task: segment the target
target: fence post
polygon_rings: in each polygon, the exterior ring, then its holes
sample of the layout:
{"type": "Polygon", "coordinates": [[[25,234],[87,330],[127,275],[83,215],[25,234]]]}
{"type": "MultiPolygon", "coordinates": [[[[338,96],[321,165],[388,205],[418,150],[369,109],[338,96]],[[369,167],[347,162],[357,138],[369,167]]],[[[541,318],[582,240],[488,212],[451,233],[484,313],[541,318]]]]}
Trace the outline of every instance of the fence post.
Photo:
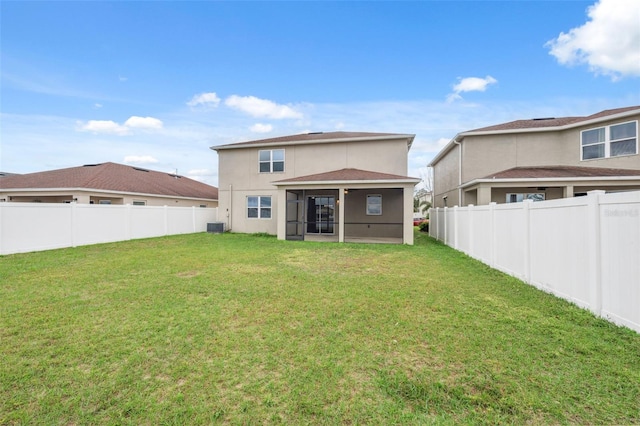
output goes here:
{"type": "Polygon", "coordinates": [[[459,226],[458,219],[458,207],[456,204],[453,208],[453,228],[454,237],[453,246],[457,251],[459,246],[458,239],[459,226]]]}
{"type": "Polygon", "coordinates": [[[168,206],[166,205],[164,205],[164,234],[165,236],[168,235],[168,206]]]}
{"type": "Polygon", "coordinates": [[[194,206],[192,206],[192,223],[193,227],[192,227],[194,234],[196,231],[196,207],[194,206]]]}
{"type": "Polygon", "coordinates": [[[448,244],[448,240],[447,236],[448,230],[448,207],[445,206],[443,209],[443,216],[444,228],[443,241],[447,246],[448,244]]]}
{"type": "Polygon", "coordinates": [[[472,253],[474,252],[474,236],[473,217],[475,213],[475,209],[473,204],[469,204],[467,207],[467,213],[468,221],[467,225],[468,241],[468,249],[466,254],[473,257],[472,253]]]}
{"type": "Polygon", "coordinates": [[[130,204],[126,204],[125,214],[126,216],[125,220],[127,240],[131,240],[132,238],[132,205],[130,204]]]}
{"type": "Polygon", "coordinates": [[[588,223],[587,227],[588,233],[588,265],[589,271],[588,278],[590,294],[590,307],[592,312],[598,316],[601,316],[602,308],[602,269],[601,246],[601,231],[600,208],[600,195],[606,194],[603,190],[594,190],[587,193],[588,223]]]}
{"type": "Polygon", "coordinates": [[[75,201],[70,203],[71,209],[70,214],[71,236],[71,247],[76,247],[78,222],[76,215],[77,215],[76,208],[77,205],[75,201]]]}
{"type": "Polygon", "coordinates": [[[534,200],[526,199],[528,200],[524,200],[522,204],[524,217],[524,248],[523,252],[524,258],[524,280],[527,284],[531,284],[531,236],[530,213],[530,208],[534,200]]]}
{"type": "Polygon", "coordinates": [[[496,264],[496,241],[497,239],[495,223],[495,210],[496,202],[489,203],[490,223],[490,261],[489,265],[494,268],[496,264]]]}

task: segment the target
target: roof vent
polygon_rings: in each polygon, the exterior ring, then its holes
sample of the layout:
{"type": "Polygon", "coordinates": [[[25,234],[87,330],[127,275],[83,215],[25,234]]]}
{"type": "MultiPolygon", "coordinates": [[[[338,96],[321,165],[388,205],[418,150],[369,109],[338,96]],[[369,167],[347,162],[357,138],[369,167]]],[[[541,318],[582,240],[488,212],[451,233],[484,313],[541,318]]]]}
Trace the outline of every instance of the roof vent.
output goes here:
{"type": "Polygon", "coordinates": [[[533,121],[540,121],[549,120],[553,120],[556,118],[554,117],[547,117],[543,118],[534,118],[533,121]]]}
{"type": "Polygon", "coordinates": [[[149,172],[149,170],[135,167],[132,168],[135,170],[145,172],[149,172]]]}
{"type": "Polygon", "coordinates": [[[312,132],[306,133],[309,135],[322,134],[325,132],[320,131],[318,132],[312,132]]]}
{"type": "Polygon", "coordinates": [[[94,167],[99,166],[102,164],[100,163],[96,164],[88,164],[82,166],[84,167],[94,167]]]}

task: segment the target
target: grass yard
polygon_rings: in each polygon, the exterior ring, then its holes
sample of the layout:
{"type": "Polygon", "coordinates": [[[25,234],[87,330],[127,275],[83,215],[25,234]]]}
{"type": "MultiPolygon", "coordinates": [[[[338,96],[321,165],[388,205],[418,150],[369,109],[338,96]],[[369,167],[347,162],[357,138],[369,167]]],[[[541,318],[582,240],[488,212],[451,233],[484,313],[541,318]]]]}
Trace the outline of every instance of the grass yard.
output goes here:
{"type": "Polygon", "coordinates": [[[420,234],[414,246],[337,244],[288,242],[265,236],[204,233],[0,257],[0,424],[247,424],[640,424],[640,335],[614,325],[492,269],[420,234]]]}

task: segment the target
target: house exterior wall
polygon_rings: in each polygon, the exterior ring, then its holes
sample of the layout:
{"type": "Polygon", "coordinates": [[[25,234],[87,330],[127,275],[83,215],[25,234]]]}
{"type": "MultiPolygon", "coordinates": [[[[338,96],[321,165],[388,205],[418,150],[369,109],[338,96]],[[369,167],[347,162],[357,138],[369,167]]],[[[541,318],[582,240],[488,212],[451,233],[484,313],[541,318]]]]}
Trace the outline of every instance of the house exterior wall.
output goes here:
{"type": "MultiPolygon", "coordinates": [[[[562,130],[540,131],[482,134],[466,134],[460,142],[462,149],[462,184],[502,171],[516,167],[563,166],[592,167],[630,169],[640,169],[640,154],[587,160],[581,160],[581,131],[633,121],[640,121],[640,114],[588,124],[562,130]]],[[[457,189],[459,182],[458,167],[460,146],[456,145],[433,165],[435,206],[444,207],[443,197],[447,196],[447,206],[475,204],[482,204],[483,197],[475,190],[464,190],[460,201],[457,189]]],[[[505,191],[500,190],[497,194],[491,194],[490,199],[499,203],[504,203],[505,191]]],[[[552,191],[548,199],[558,196],[557,191],[552,191]]],[[[594,189],[590,184],[576,185],[585,188],[594,189]]],[[[637,142],[640,146],[640,135],[636,134],[637,142]]]]}
{"type": "Polygon", "coordinates": [[[458,193],[459,165],[459,160],[460,146],[454,146],[433,168],[433,179],[434,197],[433,204],[440,206],[445,206],[444,200],[445,196],[447,201],[446,206],[460,205],[458,193]]]}
{"type": "Polygon", "coordinates": [[[226,228],[231,231],[247,233],[265,232],[271,234],[277,234],[278,212],[278,189],[272,182],[347,168],[352,168],[405,176],[408,170],[407,159],[408,146],[406,138],[393,139],[333,142],[230,148],[218,149],[219,167],[219,220],[226,222],[226,228]],[[259,172],[259,150],[284,149],[284,172],[263,173],[259,172]],[[248,218],[247,209],[247,200],[248,196],[271,196],[271,219],[248,218]]]}

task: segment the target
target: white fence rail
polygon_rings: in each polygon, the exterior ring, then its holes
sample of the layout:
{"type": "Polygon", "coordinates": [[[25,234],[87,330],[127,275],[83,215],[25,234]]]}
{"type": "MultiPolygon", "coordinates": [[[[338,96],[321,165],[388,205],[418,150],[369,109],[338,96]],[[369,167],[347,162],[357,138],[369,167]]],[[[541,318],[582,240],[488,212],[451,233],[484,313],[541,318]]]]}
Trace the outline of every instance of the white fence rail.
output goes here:
{"type": "Polygon", "coordinates": [[[203,232],[207,230],[207,223],[217,221],[217,208],[181,207],[156,207],[152,206],[63,204],[27,203],[0,203],[0,255],[60,248],[177,234],[203,232]]]}
{"type": "Polygon", "coordinates": [[[606,194],[602,191],[591,191],[588,196],[533,203],[529,201],[522,203],[430,209],[430,235],[452,247],[495,268],[518,278],[540,289],[572,302],[612,322],[640,332],[640,191],[606,194]]]}

